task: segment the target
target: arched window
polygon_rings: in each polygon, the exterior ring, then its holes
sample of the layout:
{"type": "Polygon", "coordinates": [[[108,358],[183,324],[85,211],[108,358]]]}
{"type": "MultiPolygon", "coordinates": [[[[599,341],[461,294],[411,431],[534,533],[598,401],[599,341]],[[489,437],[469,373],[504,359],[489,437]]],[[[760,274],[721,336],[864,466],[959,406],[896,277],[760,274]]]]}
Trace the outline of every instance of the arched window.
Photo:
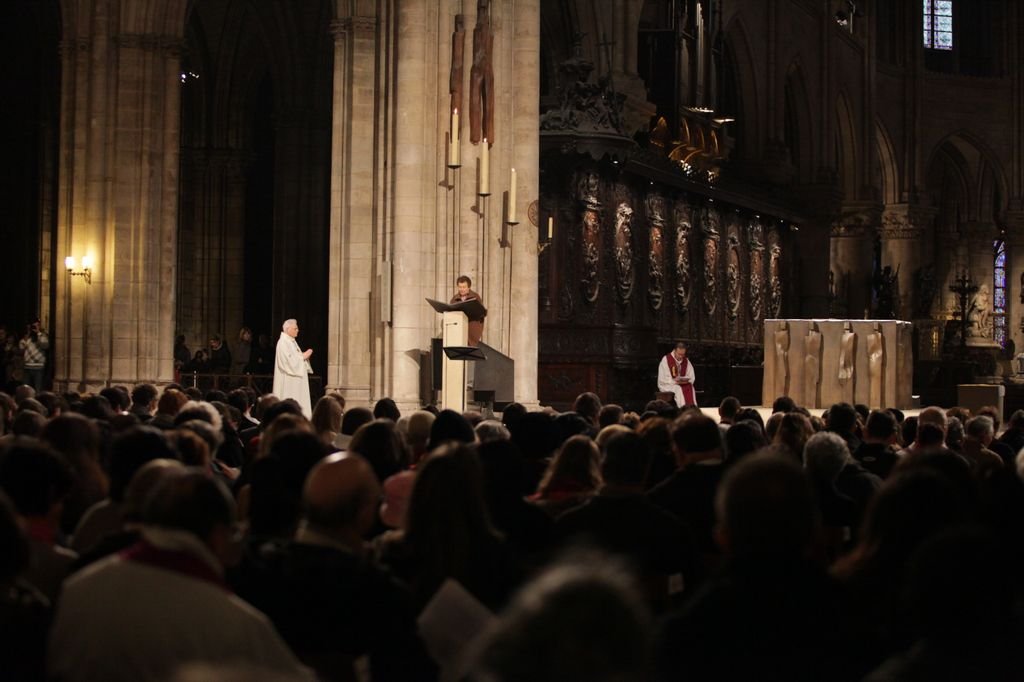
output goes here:
{"type": "Polygon", "coordinates": [[[953,0],[923,0],[923,47],[938,50],[953,50],[953,0]]]}
{"type": "Polygon", "coordinates": [[[993,295],[993,338],[996,343],[1005,348],[1007,341],[1006,290],[1006,274],[1007,266],[1005,241],[1000,238],[994,242],[993,295]]]}

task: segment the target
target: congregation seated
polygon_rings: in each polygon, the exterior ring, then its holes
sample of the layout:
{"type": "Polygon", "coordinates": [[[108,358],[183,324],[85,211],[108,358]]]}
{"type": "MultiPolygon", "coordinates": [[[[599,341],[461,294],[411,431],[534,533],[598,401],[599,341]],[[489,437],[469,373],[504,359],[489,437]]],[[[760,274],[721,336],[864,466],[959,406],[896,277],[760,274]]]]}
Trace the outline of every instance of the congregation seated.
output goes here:
{"type": "Polygon", "coordinates": [[[581,394],[566,413],[509,405],[498,421],[474,411],[405,410],[384,398],[370,409],[330,392],[311,421],[294,401],[238,390],[229,393],[144,384],[89,393],[0,395],[0,679],[224,679],[231,675],[292,679],[582,679],[998,679],[1019,652],[1021,581],[1024,558],[1024,459],[1011,450],[1024,424],[1015,414],[1001,436],[990,408],[976,414],[930,407],[906,418],[898,411],[837,403],[822,420],[783,396],[766,426],[758,409],[723,400],[717,420],[692,407],[602,403],[596,395],[581,394]],[[478,626],[455,637],[440,621],[469,612],[478,626]],[[962,444],[948,425],[965,416],[962,444]],[[650,613],[666,618],[655,630],[650,613]]]}
{"type": "Polygon", "coordinates": [[[266,616],[231,594],[224,582],[224,570],[231,557],[235,518],[235,505],[226,487],[200,470],[184,470],[163,482],[151,495],[143,515],[142,540],[125,552],[90,566],[67,580],[55,617],[48,650],[48,675],[60,680],[166,680],[182,663],[192,661],[245,662],[298,679],[312,679],[278,635],[266,616]]]}

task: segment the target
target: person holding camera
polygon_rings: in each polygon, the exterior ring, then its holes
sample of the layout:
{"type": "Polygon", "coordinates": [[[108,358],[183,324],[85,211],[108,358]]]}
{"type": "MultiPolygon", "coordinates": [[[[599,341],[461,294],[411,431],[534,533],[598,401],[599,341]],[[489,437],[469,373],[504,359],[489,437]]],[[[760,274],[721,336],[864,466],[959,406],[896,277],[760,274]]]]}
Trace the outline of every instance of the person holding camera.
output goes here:
{"type": "Polygon", "coordinates": [[[34,388],[37,393],[43,391],[43,381],[46,362],[46,352],[49,347],[49,340],[47,335],[41,328],[40,320],[36,319],[27,326],[26,332],[19,345],[23,355],[23,362],[25,381],[34,388]]]}

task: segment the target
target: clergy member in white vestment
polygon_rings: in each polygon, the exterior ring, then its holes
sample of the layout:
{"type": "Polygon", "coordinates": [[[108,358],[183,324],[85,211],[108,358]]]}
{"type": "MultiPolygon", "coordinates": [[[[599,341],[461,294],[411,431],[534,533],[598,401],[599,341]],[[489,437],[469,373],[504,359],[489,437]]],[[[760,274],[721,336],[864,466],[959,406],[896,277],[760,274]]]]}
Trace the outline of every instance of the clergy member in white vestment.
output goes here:
{"type": "Polygon", "coordinates": [[[687,345],[681,341],[676,343],[675,349],[664,357],[659,364],[658,377],[658,391],[674,393],[676,405],[681,408],[685,405],[696,404],[694,384],[695,384],[695,375],[693,367],[687,358],[687,345]]]}
{"type": "Polygon", "coordinates": [[[308,361],[313,349],[301,350],[296,339],[299,329],[296,319],[289,319],[284,322],[281,335],[277,345],[273,389],[273,393],[282,400],[291,398],[297,401],[307,419],[311,419],[312,411],[308,376],[312,371],[308,361]]]}

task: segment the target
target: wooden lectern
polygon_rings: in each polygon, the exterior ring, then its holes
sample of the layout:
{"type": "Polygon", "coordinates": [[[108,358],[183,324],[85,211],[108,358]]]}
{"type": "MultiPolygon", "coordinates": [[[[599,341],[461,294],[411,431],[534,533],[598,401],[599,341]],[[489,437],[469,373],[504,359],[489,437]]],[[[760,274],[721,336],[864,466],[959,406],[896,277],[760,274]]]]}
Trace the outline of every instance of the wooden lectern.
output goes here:
{"type": "Polygon", "coordinates": [[[454,410],[462,414],[466,408],[466,374],[465,361],[480,360],[479,353],[473,353],[471,348],[467,346],[468,340],[468,315],[481,316],[483,309],[478,299],[454,304],[449,304],[428,298],[427,301],[435,311],[442,314],[442,346],[445,351],[442,363],[441,408],[454,410]],[[448,352],[458,349],[467,352],[448,352]]]}

